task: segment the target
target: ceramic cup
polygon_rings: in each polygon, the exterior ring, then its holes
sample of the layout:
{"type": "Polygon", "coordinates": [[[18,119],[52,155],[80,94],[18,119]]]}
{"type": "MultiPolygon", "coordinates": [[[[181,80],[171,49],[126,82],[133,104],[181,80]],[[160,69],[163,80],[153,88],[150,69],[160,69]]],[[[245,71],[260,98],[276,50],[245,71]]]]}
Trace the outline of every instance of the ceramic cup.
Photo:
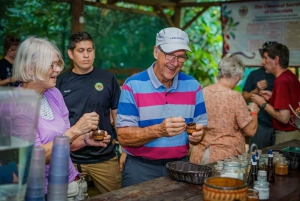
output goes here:
{"type": "Polygon", "coordinates": [[[99,141],[103,140],[104,139],[105,131],[103,130],[97,130],[93,131],[93,132],[92,136],[93,134],[93,139],[99,141]]]}
{"type": "Polygon", "coordinates": [[[192,135],[193,132],[196,132],[196,123],[192,122],[188,123],[187,122],[186,129],[187,134],[192,135]]]}

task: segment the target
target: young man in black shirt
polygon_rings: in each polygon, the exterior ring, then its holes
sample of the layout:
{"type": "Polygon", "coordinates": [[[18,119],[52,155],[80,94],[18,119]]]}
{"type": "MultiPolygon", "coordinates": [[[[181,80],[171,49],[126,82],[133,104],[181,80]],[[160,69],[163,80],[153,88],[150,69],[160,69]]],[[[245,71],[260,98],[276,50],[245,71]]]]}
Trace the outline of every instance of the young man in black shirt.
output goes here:
{"type": "MultiPolygon", "coordinates": [[[[109,135],[113,136],[110,118],[110,111],[112,112],[113,120],[116,121],[117,108],[120,94],[120,87],[115,76],[111,73],[93,66],[95,55],[94,43],[92,37],[86,32],[79,32],[71,35],[68,50],[68,54],[74,65],[74,68],[67,71],[58,77],[57,83],[56,87],[61,91],[69,111],[69,116],[71,127],[85,113],[95,111],[99,116],[99,129],[107,131],[109,135]]],[[[121,188],[121,175],[119,167],[118,159],[114,150],[114,146],[111,141],[106,148],[90,146],[88,145],[76,151],[71,152],[71,157],[74,164],[84,177],[87,173],[92,179],[96,188],[97,188],[100,194],[121,188]]]]}

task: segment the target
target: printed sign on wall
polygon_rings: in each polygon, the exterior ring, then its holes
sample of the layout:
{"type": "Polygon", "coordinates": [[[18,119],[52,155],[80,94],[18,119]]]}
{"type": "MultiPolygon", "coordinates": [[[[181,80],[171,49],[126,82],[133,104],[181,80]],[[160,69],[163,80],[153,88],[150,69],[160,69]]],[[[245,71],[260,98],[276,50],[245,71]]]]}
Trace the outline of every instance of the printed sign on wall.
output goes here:
{"type": "Polygon", "coordinates": [[[252,2],[226,3],[222,4],[222,24],[224,40],[223,49],[223,53],[239,54],[247,66],[261,66],[261,57],[258,49],[262,47],[263,43],[267,41],[276,41],[286,45],[290,51],[290,66],[300,67],[300,0],[292,0],[288,1],[282,0],[284,1],[262,1],[252,2]]]}

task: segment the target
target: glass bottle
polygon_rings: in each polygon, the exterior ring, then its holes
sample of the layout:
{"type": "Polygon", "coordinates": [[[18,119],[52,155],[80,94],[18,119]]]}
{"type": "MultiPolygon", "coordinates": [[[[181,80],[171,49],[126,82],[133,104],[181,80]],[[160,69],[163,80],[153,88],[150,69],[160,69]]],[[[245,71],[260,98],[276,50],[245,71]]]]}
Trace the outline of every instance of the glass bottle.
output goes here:
{"type": "Polygon", "coordinates": [[[255,157],[257,165],[256,166],[256,177],[258,175],[259,165],[259,155],[257,150],[255,156],[255,157]]]}
{"type": "Polygon", "coordinates": [[[223,164],[223,168],[220,173],[220,176],[223,177],[228,177],[235,178],[243,180],[243,173],[241,169],[241,164],[238,162],[224,162],[223,164]]]}
{"type": "Polygon", "coordinates": [[[268,159],[267,174],[267,181],[271,183],[275,182],[274,172],[273,157],[272,149],[269,150],[268,159]]]}
{"type": "Polygon", "coordinates": [[[251,171],[248,178],[248,188],[252,188],[253,190],[254,186],[254,182],[257,180],[256,171],[257,167],[256,167],[257,165],[255,155],[254,156],[253,154],[252,159],[251,171]]]}
{"type": "Polygon", "coordinates": [[[287,175],[288,173],[288,166],[286,162],[286,158],[284,157],[282,157],[278,159],[278,161],[275,166],[275,174],[280,175],[287,175]]]}

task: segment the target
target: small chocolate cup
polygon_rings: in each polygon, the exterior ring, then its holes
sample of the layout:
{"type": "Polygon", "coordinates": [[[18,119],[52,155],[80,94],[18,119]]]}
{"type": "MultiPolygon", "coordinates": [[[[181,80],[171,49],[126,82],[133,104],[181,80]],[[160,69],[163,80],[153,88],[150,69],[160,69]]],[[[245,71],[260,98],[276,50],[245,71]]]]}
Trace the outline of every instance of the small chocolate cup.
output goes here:
{"type": "Polygon", "coordinates": [[[104,139],[105,131],[103,130],[94,130],[92,134],[94,140],[99,141],[103,140],[104,139]]]}
{"type": "Polygon", "coordinates": [[[196,132],[196,123],[192,122],[188,123],[186,126],[186,130],[187,134],[192,135],[193,132],[196,132]]]}

